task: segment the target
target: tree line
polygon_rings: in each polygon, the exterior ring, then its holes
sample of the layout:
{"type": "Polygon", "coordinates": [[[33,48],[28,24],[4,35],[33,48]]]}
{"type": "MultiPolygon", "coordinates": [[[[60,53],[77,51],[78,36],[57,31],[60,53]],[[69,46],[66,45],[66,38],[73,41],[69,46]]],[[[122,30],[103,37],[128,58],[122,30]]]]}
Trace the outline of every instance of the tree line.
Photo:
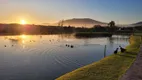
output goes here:
{"type": "Polygon", "coordinates": [[[135,32],[142,31],[142,26],[128,27],[120,27],[116,26],[114,21],[110,21],[112,22],[108,23],[108,26],[106,26],[96,25],[91,28],[81,27],[67,26],[63,26],[63,24],[59,26],[51,26],[35,25],[28,25],[12,24],[0,24],[0,34],[16,35],[21,34],[63,34],[61,33],[66,34],[68,34],[78,32],[102,32],[117,33],[130,33],[135,32]]]}

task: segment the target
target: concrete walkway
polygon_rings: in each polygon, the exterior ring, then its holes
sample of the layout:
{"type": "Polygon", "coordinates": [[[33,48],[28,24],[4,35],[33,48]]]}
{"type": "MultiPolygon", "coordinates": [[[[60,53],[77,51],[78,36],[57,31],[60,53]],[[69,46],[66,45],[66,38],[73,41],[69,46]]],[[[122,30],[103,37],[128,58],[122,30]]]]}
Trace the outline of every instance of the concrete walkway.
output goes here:
{"type": "Polygon", "coordinates": [[[140,48],[140,51],[135,61],[125,74],[124,74],[120,80],[142,80],[142,45],[140,48]]]}

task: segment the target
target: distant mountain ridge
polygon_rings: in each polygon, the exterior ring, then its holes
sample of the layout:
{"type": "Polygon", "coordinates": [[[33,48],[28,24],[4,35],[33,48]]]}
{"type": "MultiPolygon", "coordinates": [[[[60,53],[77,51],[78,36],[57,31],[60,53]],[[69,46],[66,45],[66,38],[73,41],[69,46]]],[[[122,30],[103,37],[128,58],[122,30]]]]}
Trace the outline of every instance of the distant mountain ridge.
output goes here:
{"type": "MultiPolygon", "coordinates": [[[[99,25],[106,26],[107,24],[107,23],[99,21],[94,20],[89,18],[75,18],[71,19],[63,20],[62,22],[64,26],[68,26],[71,25],[69,26],[82,27],[93,27],[95,25],[99,25]]],[[[59,23],[55,23],[57,24],[61,24],[61,22],[57,22],[59,23]]]]}
{"type": "Polygon", "coordinates": [[[138,26],[142,26],[142,21],[138,22],[131,25],[138,26]]]}

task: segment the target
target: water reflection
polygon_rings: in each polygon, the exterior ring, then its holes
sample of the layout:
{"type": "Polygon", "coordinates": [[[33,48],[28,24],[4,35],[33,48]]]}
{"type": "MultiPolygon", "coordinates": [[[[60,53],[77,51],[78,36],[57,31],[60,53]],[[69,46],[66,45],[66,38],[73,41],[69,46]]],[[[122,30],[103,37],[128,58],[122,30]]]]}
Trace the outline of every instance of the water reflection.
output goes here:
{"type": "Polygon", "coordinates": [[[88,39],[84,39],[84,46],[88,46],[89,42],[89,40],[88,39]]]}
{"type": "Polygon", "coordinates": [[[0,78],[0,80],[8,80],[12,78],[14,80],[53,80],[61,75],[71,71],[82,66],[89,64],[95,61],[97,61],[103,58],[104,56],[104,47],[106,44],[106,56],[111,55],[114,51],[120,44],[123,48],[124,47],[129,44],[129,37],[119,36],[114,35],[113,37],[94,38],[78,39],[71,35],[32,35],[34,36],[28,35],[19,35],[15,36],[0,36],[0,76],[4,76],[0,78]],[[70,47],[65,46],[69,44],[70,47]],[[72,44],[73,48],[71,48],[72,44]],[[3,46],[6,45],[6,47],[3,46]]]}

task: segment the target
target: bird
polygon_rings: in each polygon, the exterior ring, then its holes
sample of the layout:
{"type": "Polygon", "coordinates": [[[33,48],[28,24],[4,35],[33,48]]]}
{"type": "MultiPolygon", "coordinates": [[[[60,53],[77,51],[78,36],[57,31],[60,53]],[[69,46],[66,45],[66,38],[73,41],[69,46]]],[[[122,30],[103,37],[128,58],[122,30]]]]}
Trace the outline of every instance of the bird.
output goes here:
{"type": "Polygon", "coordinates": [[[31,40],[34,42],[35,42],[35,40],[31,40]]]}
{"type": "Polygon", "coordinates": [[[119,46],[122,53],[126,51],[126,49],[125,49],[120,46],[119,46]]]}
{"type": "Polygon", "coordinates": [[[74,48],[73,44],[72,46],[71,44],[71,48],[74,48]]]}
{"type": "Polygon", "coordinates": [[[118,53],[118,49],[120,48],[117,48],[114,52],[114,54],[117,54],[118,53]]]}
{"type": "Polygon", "coordinates": [[[13,44],[12,47],[14,46],[13,44]]]}
{"type": "Polygon", "coordinates": [[[6,48],[6,45],[5,46],[6,48]]]}
{"type": "Polygon", "coordinates": [[[67,47],[70,47],[70,45],[67,45],[67,47]]]}

